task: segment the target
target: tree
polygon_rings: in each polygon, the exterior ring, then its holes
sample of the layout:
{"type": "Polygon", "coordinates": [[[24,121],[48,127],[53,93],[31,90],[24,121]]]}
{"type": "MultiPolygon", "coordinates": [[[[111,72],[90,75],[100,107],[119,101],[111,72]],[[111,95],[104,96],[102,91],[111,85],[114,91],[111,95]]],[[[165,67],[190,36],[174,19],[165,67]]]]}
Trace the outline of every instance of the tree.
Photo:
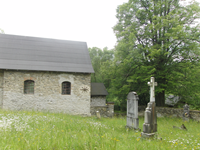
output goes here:
{"type": "Polygon", "coordinates": [[[89,48],[89,52],[93,68],[95,72],[91,76],[91,81],[94,82],[100,82],[105,84],[104,82],[106,79],[104,73],[102,73],[101,69],[104,69],[102,68],[107,66],[104,66],[104,63],[112,61],[114,57],[114,51],[112,50],[108,50],[108,48],[107,47],[103,48],[103,50],[99,49],[101,48],[94,47],[93,48],[89,48]]]}
{"type": "MultiPolygon", "coordinates": [[[[112,89],[111,82],[115,74],[116,66],[114,62],[114,50],[108,50],[108,48],[106,47],[102,49],[95,47],[91,47],[93,48],[89,48],[89,52],[93,68],[95,72],[96,73],[92,73],[91,78],[91,82],[97,82],[104,83],[105,86],[109,94],[106,99],[109,101],[113,101],[116,97],[113,92],[112,94],[112,89]]],[[[120,101],[119,103],[115,103],[115,107],[116,109],[116,105],[120,105],[120,101]]]]}
{"type": "Polygon", "coordinates": [[[185,83],[183,74],[185,69],[189,74],[191,66],[195,67],[199,65],[198,61],[200,42],[200,34],[199,25],[193,25],[196,19],[200,18],[200,8],[198,3],[194,2],[187,6],[182,6],[179,2],[179,0],[129,0],[129,2],[122,5],[117,8],[117,16],[118,21],[117,25],[113,28],[116,34],[118,40],[118,44],[116,48],[116,58],[119,63],[119,77],[116,77],[113,81],[113,86],[118,89],[122,90],[126,94],[118,93],[118,95],[126,95],[129,91],[133,89],[139,93],[140,97],[144,98],[144,101],[147,101],[148,92],[147,81],[149,81],[151,76],[154,76],[159,85],[156,89],[156,104],[159,106],[163,106],[165,102],[165,93],[168,92],[179,94],[175,92],[176,88],[185,83]]]}

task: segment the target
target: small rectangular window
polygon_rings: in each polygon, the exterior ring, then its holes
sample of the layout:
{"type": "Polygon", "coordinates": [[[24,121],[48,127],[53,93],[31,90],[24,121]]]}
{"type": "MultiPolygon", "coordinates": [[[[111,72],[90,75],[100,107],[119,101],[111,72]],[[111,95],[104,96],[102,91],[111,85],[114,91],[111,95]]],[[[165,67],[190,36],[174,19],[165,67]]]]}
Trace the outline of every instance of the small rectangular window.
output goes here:
{"type": "Polygon", "coordinates": [[[63,82],[62,85],[62,94],[65,95],[70,95],[71,93],[71,83],[69,82],[63,82]]]}
{"type": "Polygon", "coordinates": [[[24,80],[24,94],[34,94],[34,81],[30,80],[26,80],[25,82],[24,80]]]}

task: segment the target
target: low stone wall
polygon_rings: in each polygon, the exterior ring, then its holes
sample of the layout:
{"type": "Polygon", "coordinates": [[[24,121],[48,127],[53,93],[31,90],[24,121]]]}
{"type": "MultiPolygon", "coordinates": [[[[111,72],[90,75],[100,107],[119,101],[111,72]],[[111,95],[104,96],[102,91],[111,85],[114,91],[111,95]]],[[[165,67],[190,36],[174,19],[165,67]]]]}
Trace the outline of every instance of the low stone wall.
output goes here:
{"type": "MultiPolygon", "coordinates": [[[[157,117],[175,117],[182,118],[183,116],[183,109],[181,108],[176,108],[160,107],[156,107],[157,115],[157,117]]],[[[189,118],[192,119],[197,120],[195,121],[200,121],[200,111],[194,110],[190,110],[190,114],[189,118]]],[[[146,107],[144,106],[139,106],[138,108],[139,112],[139,116],[144,116],[144,112],[146,107]]]]}
{"type": "MultiPolygon", "coordinates": [[[[160,107],[156,107],[157,116],[158,118],[161,117],[175,117],[182,118],[183,116],[183,109],[181,108],[176,108],[160,107]]],[[[190,114],[189,118],[197,121],[200,121],[200,111],[196,110],[190,110],[190,114]]],[[[146,108],[146,106],[139,106],[138,109],[138,116],[140,117],[144,117],[144,112],[146,108]]],[[[125,113],[115,113],[115,116],[122,116],[126,117],[127,114],[125,113]]]]}
{"type": "Polygon", "coordinates": [[[190,117],[195,120],[200,121],[200,111],[194,110],[190,110],[190,117]]]}
{"type": "Polygon", "coordinates": [[[108,104],[108,102],[106,106],[92,106],[90,107],[90,111],[91,115],[95,115],[96,117],[96,111],[99,111],[102,118],[103,117],[113,117],[114,115],[114,104],[108,104]]]}
{"type": "MultiPolygon", "coordinates": [[[[177,117],[182,118],[183,116],[183,109],[179,108],[168,108],[162,107],[158,107],[156,108],[157,112],[157,116],[160,117],[166,116],[169,117],[177,117]]],[[[189,118],[192,119],[199,121],[200,121],[200,111],[194,110],[190,110],[190,113],[189,118]]]]}

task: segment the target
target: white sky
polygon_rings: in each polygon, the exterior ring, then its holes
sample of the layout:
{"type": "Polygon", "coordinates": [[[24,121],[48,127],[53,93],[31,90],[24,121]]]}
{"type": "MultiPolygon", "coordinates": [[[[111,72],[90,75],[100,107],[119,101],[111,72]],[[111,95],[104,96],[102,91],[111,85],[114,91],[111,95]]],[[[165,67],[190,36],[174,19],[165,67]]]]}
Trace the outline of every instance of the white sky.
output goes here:
{"type": "MultiPolygon", "coordinates": [[[[88,47],[96,47],[103,48],[107,46],[109,49],[113,48],[116,43],[116,38],[112,28],[117,23],[116,12],[117,6],[129,1],[127,0],[0,0],[1,7],[0,10],[0,28],[3,29],[6,34],[10,34],[19,35],[39,37],[49,38],[87,42],[88,47]]],[[[200,2],[200,0],[196,1],[200,2]]]]}
{"type": "Polygon", "coordinates": [[[116,41],[115,35],[112,28],[117,23],[116,12],[117,6],[129,1],[127,0],[0,0],[1,7],[0,10],[0,28],[3,29],[6,34],[22,35],[27,36],[41,37],[48,38],[69,40],[78,41],[83,41],[88,43],[88,47],[96,47],[103,48],[107,46],[109,49],[114,48],[116,41]]]}

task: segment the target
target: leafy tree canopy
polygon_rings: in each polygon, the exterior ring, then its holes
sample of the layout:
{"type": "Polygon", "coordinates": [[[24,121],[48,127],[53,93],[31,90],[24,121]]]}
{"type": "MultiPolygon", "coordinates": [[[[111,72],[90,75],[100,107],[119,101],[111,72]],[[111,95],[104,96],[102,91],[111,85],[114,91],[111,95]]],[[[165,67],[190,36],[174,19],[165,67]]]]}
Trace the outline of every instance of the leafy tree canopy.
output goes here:
{"type": "Polygon", "coordinates": [[[129,0],[129,2],[119,6],[117,9],[117,16],[118,22],[113,28],[115,32],[118,42],[115,53],[115,65],[117,68],[112,78],[112,90],[118,98],[124,100],[130,91],[136,91],[139,95],[142,101],[145,102],[149,101],[149,89],[147,83],[153,75],[158,83],[156,90],[156,102],[158,106],[163,106],[165,101],[165,95],[168,93],[182,96],[182,98],[186,100],[186,95],[194,97],[194,95],[198,96],[199,87],[197,87],[197,83],[200,83],[200,80],[197,74],[199,71],[199,61],[200,37],[200,29],[198,24],[194,24],[196,20],[200,18],[200,8],[198,3],[194,2],[187,6],[182,6],[178,0],[129,0]]]}
{"type": "Polygon", "coordinates": [[[113,60],[114,56],[114,50],[108,50],[108,48],[107,47],[103,48],[103,50],[100,50],[102,49],[96,47],[91,47],[93,48],[89,48],[89,52],[93,68],[95,72],[95,73],[92,74],[91,78],[91,82],[98,82],[106,84],[103,82],[106,80],[105,75],[102,71],[102,69],[105,63],[107,63],[113,60]]]}

